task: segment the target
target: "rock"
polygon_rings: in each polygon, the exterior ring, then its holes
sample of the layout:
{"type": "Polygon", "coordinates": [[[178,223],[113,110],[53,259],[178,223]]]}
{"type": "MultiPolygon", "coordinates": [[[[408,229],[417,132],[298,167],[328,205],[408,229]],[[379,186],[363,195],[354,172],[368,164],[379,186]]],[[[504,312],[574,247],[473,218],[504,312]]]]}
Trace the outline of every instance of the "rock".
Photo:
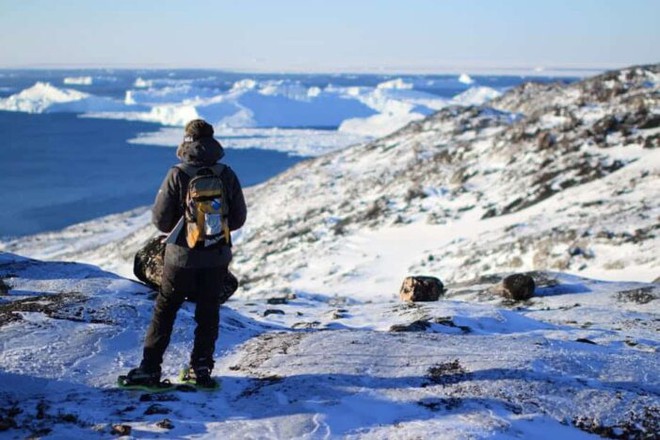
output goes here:
{"type": "MultiPolygon", "coordinates": [[[[151,239],[135,254],[133,272],[138,279],[154,289],[159,291],[161,283],[164,263],[165,243],[163,242],[164,236],[162,235],[151,239]]],[[[238,288],[238,279],[230,272],[228,272],[222,287],[220,295],[220,304],[224,303],[235,293],[238,288]]]]}
{"type": "Polygon", "coordinates": [[[7,295],[9,292],[10,287],[3,281],[5,280],[0,279],[0,295],[7,295]]]}
{"type": "Polygon", "coordinates": [[[285,314],[285,312],[281,310],[277,309],[268,309],[263,312],[263,316],[265,317],[272,314],[283,315],[285,314]]]}
{"type": "Polygon", "coordinates": [[[413,302],[430,301],[437,301],[444,293],[444,285],[438,278],[427,276],[413,276],[405,278],[400,290],[400,300],[413,302]]]}
{"type": "Polygon", "coordinates": [[[145,410],[144,414],[147,415],[161,414],[161,415],[165,414],[169,414],[171,412],[170,409],[162,405],[156,403],[151,405],[145,410]]]}
{"type": "Polygon", "coordinates": [[[589,339],[585,338],[579,338],[575,340],[577,341],[576,342],[584,343],[593,345],[597,345],[597,343],[589,339]]]}
{"type": "Polygon", "coordinates": [[[607,115],[594,123],[591,129],[592,133],[596,135],[605,135],[618,129],[619,125],[619,121],[615,116],[611,115],[607,115]]]}
{"type": "Polygon", "coordinates": [[[424,320],[418,320],[408,324],[399,324],[391,326],[389,330],[391,332],[423,332],[432,326],[428,321],[424,320]]]}
{"type": "Polygon", "coordinates": [[[156,426],[160,427],[158,428],[166,429],[170,430],[174,428],[174,427],[173,423],[168,419],[166,418],[156,423],[156,426]]]}
{"type": "Polygon", "coordinates": [[[657,134],[650,136],[645,139],[643,144],[643,148],[648,149],[660,148],[660,134],[657,134]]]}
{"type": "Polygon", "coordinates": [[[660,127],[660,114],[653,114],[651,115],[650,115],[644,120],[639,124],[638,128],[641,129],[651,129],[660,127]]]}
{"type": "Polygon", "coordinates": [[[132,430],[131,426],[127,425],[118,424],[114,424],[111,428],[111,433],[118,436],[125,436],[130,435],[132,430]]]}
{"type": "Polygon", "coordinates": [[[548,149],[555,145],[555,138],[550,131],[541,131],[537,137],[537,142],[538,148],[543,150],[548,149]]]}
{"type": "Polygon", "coordinates": [[[287,304],[288,302],[288,298],[286,297],[272,297],[267,299],[267,304],[274,305],[280,305],[287,304]]]}
{"type": "Polygon", "coordinates": [[[518,301],[526,300],[530,298],[534,295],[535,287],[534,279],[530,276],[525,274],[513,274],[504,278],[501,284],[497,289],[500,294],[506,298],[518,301]]]}
{"type": "Polygon", "coordinates": [[[15,421],[12,417],[4,417],[0,416],[0,431],[6,431],[10,429],[18,427],[15,421]]]}

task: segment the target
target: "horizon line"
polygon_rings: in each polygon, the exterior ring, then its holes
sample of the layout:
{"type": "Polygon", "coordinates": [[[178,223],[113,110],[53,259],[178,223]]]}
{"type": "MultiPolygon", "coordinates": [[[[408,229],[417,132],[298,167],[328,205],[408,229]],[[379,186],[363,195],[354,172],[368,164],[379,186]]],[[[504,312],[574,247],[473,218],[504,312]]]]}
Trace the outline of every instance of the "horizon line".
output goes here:
{"type": "Polygon", "coordinates": [[[536,76],[580,76],[629,67],[648,65],[656,63],[619,64],[583,65],[515,65],[447,65],[407,67],[401,66],[328,68],[305,68],[297,67],[275,68],[268,68],[240,66],[227,67],[209,66],[182,66],[163,63],[146,65],[130,63],[101,64],[93,63],[38,63],[33,64],[0,66],[0,70],[149,70],[194,70],[217,71],[228,73],[279,74],[291,74],[295,75],[314,74],[320,75],[327,74],[402,75],[423,75],[464,74],[485,75],[490,74],[536,76]]]}

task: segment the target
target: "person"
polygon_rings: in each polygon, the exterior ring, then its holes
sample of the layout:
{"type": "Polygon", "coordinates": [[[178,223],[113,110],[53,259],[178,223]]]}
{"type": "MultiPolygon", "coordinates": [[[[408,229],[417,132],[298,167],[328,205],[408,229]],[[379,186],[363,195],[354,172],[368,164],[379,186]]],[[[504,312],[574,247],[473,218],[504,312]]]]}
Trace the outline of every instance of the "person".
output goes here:
{"type": "Polygon", "coordinates": [[[231,240],[222,240],[211,245],[202,240],[190,248],[185,228],[180,226],[186,219],[187,195],[191,179],[198,175],[213,173],[220,176],[224,189],[227,206],[226,221],[229,230],[234,231],[242,227],[246,219],[247,210],[241,186],[236,175],[230,167],[224,164],[217,165],[224,155],[224,149],[214,137],[213,126],[201,119],[195,119],[186,124],[184,140],[177,149],[177,155],[181,162],[170,169],[159,190],[152,211],[152,221],[159,230],[170,234],[165,250],[163,273],[160,290],[155,302],[152,318],[145,337],[142,360],[139,367],[131,370],[126,377],[129,384],[156,386],[160,385],[163,356],[169,344],[177,312],[187,298],[196,301],[194,318],[196,322],[193,346],[186,378],[201,387],[214,388],[218,385],[211,376],[214,365],[213,356],[219,329],[220,292],[232,257],[231,240]]]}

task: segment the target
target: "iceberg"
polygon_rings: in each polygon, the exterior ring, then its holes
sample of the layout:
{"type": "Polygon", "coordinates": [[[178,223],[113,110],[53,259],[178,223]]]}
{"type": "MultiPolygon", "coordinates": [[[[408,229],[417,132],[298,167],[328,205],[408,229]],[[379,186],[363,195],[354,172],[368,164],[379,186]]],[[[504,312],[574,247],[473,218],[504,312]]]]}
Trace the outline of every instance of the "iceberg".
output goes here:
{"type": "Polygon", "coordinates": [[[375,87],[378,89],[403,89],[408,90],[413,89],[413,84],[407,83],[401,78],[396,79],[380,83],[375,87]]]}
{"type": "Polygon", "coordinates": [[[70,77],[64,78],[63,83],[67,85],[92,85],[94,79],[90,76],[82,76],[80,77],[70,77]]]}
{"type": "Polygon", "coordinates": [[[355,118],[346,120],[339,126],[338,131],[343,133],[372,138],[384,137],[396,131],[413,121],[423,119],[425,116],[419,113],[411,112],[412,113],[389,114],[379,114],[366,118],[355,118]]]}
{"type": "Polygon", "coordinates": [[[134,87],[139,88],[148,88],[153,86],[153,81],[149,80],[146,80],[140,77],[139,77],[135,80],[134,84],[134,87]]]}
{"type": "Polygon", "coordinates": [[[35,85],[16,94],[0,100],[0,110],[13,111],[32,113],[41,113],[56,104],[72,103],[90,98],[90,94],[71,89],[61,89],[53,86],[49,83],[41,82],[37,82],[35,85]]]}
{"type": "MultiPolygon", "coordinates": [[[[52,112],[68,112],[83,113],[83,117],[131,120],[157,123],[163,126],[183,126],[191,119],[204,118],[217,127],[240,128],[326,129],[339,130],[342,134],[364,137],[384,136],[415,120],[431,114],[449,104],[475,105],[499,95],[497,91],[484,87],[472,88],[451,101],[427,92],[415,90],[414,84],[401,78],[390,79],[373,86],[311,86],[304,81],[295,79],[272,79],[260,80],[245,78],[227,84],[210,80],[198,81],[182,78],[148,78],[138,77],[122,99],[99,96],[72,89],[60,88],[41,82],[16,94],[0,100],[0,109],[33,113],[52,112]]],[[[68,82],[84,83],[95,80],[91,77],[67,77],[68,82]]]]}
{"type": "Polygon", "coordinates": [[[31,113],[50,113],[63,112],[76,113],[126,111],[127,109],[138,110],[145,109],[138,106],[130,106],[106,97],[101,97],[72,89],[58,88],[48,83],[38,81],[35,85],[16,94],[0,100],[0,110],[31,113]]]}
{"type": "Polygon", "coordinates": [[[481,105],[497,97],[501,96],[501,92],[489,87],[473,87],[454,97],[450,102],[450,104],[467,106],[470,105],[481,105]]]}
{"type": "Polygon", "coordinates": [[[474,83],[475,82],[468,74],[464,73],[463,73],[459,76],[458,81],[461,82],[461,83],[469,85],[474,83]]]}

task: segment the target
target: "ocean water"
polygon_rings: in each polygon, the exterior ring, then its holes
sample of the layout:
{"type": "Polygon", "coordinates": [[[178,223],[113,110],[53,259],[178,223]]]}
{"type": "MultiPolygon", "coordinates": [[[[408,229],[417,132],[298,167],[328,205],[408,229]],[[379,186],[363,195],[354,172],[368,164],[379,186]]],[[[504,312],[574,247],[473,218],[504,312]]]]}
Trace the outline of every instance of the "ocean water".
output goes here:
{"type": "MultiPolygon", "coordinates": [[[[83,221],[153,203],[156,192],[169,168],[178,162],[174,148],[168,148],[130,144],[125,141],[138,133],[153,129],[155,124],[129,121],[80,118],[70,113],[34,114],[0,112],[0,132],[2,136],[0,151],[0,197],[3,206],[0,212],[0,236],[16,236],[58,229],[83,221]]],[[[255,185],[297,163],[304,158],[264,149],[227,149],[223,161],[235,170],[243,186],[255,185]]]]}
{"type": "MultiPolygon", "coordinates": [[[[158,188],[168,169],[177,162],[174,148],[180,140],[181,126],[192,117],[204,117],[220,129],[217,136],[226,149],[225,162],[235,169],[244,187],[262,182],[308,157],[369,139],[369,116],[394,114],[393,123],[405,122],[410,114],[421,116],[433,113],[450,99],[472,88],[480,88],[497,93],[519,84],[529,78],[514,76],[400,75],[309,75],[232,73],[206,70],[88,70],[0,70],[0,239],[58,229],[86,220],[151,204],[158,188]],[[358,120],[361,133],[348,133],[341,125],[348,120],[358,120]]],[[[535,81],[572,81],[577,78],[534,77],[535,81]]]]}

